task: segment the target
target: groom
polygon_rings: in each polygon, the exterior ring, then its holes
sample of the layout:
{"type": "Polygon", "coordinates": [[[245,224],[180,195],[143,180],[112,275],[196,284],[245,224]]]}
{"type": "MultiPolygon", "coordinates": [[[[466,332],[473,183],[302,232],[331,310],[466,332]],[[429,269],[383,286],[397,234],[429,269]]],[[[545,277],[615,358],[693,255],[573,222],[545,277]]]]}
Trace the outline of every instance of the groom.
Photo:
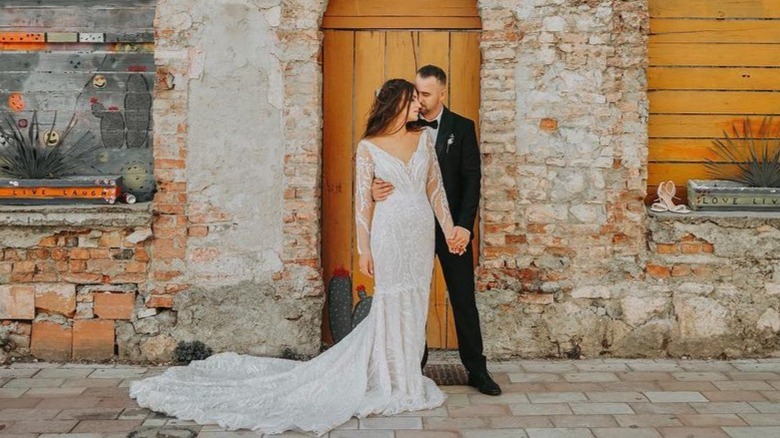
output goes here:
{"type": "MultiPolygon", "coordinates": [[[[455,224],[452,242],[456,247],[464,250],[460,255],[451,253],[440,226],[436,223],[436,253],[441,265],[453,310],[461,360],[469,374],[468,384],[489,395],[501,395],[501,389],[487,371],[475,294],[475,282],[471,238],[479,203],[481,174],[479,153],[474,122],[451,111],[443,105],[447,87],[447,78],[445,72],[437,66],[427,65],[418,69],[415,81],[421,105],[419,123],[425,127],[435,140],[435,147],[452,216],[455,224]]],[[[387,198],[393,191],[393,185],[380,179],[375,179],[372,188],[373,199],[378,202],[387,198]]],[[[427,362],[427,344],[421,366],[427,362]]]]}

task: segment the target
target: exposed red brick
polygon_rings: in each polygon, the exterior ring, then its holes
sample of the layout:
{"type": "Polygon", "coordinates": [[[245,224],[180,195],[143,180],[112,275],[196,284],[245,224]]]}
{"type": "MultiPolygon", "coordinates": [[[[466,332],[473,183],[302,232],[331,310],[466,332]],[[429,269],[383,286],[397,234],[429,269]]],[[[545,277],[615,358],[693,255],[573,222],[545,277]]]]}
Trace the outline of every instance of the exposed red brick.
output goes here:
{"type": "Polygon", "coordinates": [[[71,317],[75,314],[76,302],[76,293],[74,284],[42,284],[36,286],[35,297],[35,308],[44,313],[65,315],[63,316],[71,317]]]}
{"type": "Polygon", "coordinates": [[[544,294],[533,293],[529,294],[518,294],[518,301],[522,303],[529,304],[538,304],[545,305],[554,303],[554,298],[552,294],[544,294]]]}
{"type": "Polygon", "coordinates": [[[35,263],[31,261],[19,261],[13,264],[13,272],[20,274],[31,273],[35,272],[35,263]]]}
{"type": "Polygon", "coordinates": [[[61,273],[61,279],[68,282],[77,284],[82,283],[102,283],[103,275],[98,273],[76,273],[71,272],[67,273],[61,273]]]}
{"type": "Polygon", "coordinates": [[[674,277],[678,277],[687,276],[691,274],[691,270],[690,266],[686,265],[674,265],[672,268],[671,272],[671,276],[674,277]]]}
{"type": "Polygon", "coordinates": [[[53,248],[51,251],[51,257],[53,260],[60,261],[65,261],[69,259],[69,251],[63,248],[56,247],[58,248],[53,248]]]}
{"type": "Polygon", "coordinates": [[[506,235],[505,238],[505,244],[508,245],[519,244],[523,244],[527,243],[527,237],[524,235],[506,235]]]}
{"type": "Polygon", "coordinates": [[[104,232],[101,236],[99,240],[99,245],[102,247],[114,248],[118,248],[122,246],[123,237],[121,236],[119,232],[114,231],[110,232],[104,232]]]}
{"type": "Polygon", "coordinates": [[[154,271],[152,276],[155,281],[169,281],[182,275],[182,271],[154,271]]]}
{"type": "Polygon", "coordinates": [[[656,245],[656,252],[659,254],[674,254],[678,253],[678,248],[676,244],[671,244],[659,243],[657,244],[656,245]]]}
{"type": "Polygon", "coordinates": [[[103,319],[112,320],[116,319],[125,320],[130,320],[133,314],[135,299],[135,293],[93,293],[94,303],[94,314],[103,319]]]}
{"type": "Polygon", "coordinates": [[[680,249],[681,253],[686,254],[694,254],[702,252],[702,247],[701,243],[695,242],[685,242],[680,244],[680,249]]]}
{"type": "Polygon", "coordinates": [[[556,119],[548,118],[543,118],[540,122],[540,129],[547,132],[553,132],[557,130],[558,128],[558,122],[556,119]]]}
{"type": "Polygon", "coordinates": [[[9,274],[13,271],[13,263],[11,262],[0,262],[0,275],[9,274]]]}
{"type": "Polygon", "coordinates": [[[135,250],[135,258],[137,261],[144,262],[149,261],[149,256],[146,250],[142,248],[140,249],[135,250]]]}
{"type": "Polygon", "coordinates": [[[69,263],[69,270],[74,273],[78,273],[86,271],[87,265],[87,261],[85,260],[71,260],[69,263]]]}
{"type": "Polygon", "coordinates": [[[72,345],[72,328],[63,326],[49,321],[38,321],[32,323],[31,346],[31,353],[39,359],[57,361],[66,361],[71,359],[72,345]]]}
{"type": "Polygon", "coordinates": [[[131,261],[126,263],[124,268],[125,272],[130,273],[141,273],[146,272],[147,267],[147,263],[131,261]]]}
{"type": "Polygon", "coordinates": [[[70,257],[70,258],[76,260],[87,260],[91,257],[89,249],[85,248],[75,248],[71,250],[70,257]]]}
{"type": "Polygon", "coordinates": [[[187,231],[188,231],[188,235],[194,237],[204,237],[208,235],[208,227],[206,226],[190,226],[187,231]]]}
{"type": "Polygon", "coordinates": [[[174,295],[149,295],[146,300],[146,306],[150,308],[173,308],[174,295]]]}
{"type": "Polygon", "coordinates": [[[93,259],[108,259],[112,256],[111,255],[109,250],[105,248],[93,248],[89,249],[90,258],[93,259]]]}
{"type": "Polygon", "coordinates": [[[32,320],[35,316],[35,291],[32,285],[28,285],[5,284],[0,286],[0,319],[23,319],[32,320]]]}
{"type": "Polygon", "coordinates": [[[45,247],[53,247],[57,246],[57,238],[53,236],[49,236],[44,238],[40,240],[39,245],[45,247]]]}
{"type": "Polygon", "coordinates": [[[646,272],[650,275],[657,278],[666,278],[670,277],[671,273],[670,268],[658,265],[648,264],[646,267],[646,272]]]}
{"type": "Polygon", "coordinates": [[[111,359],[114,355],[115,334],[114,325],[114,321],[108,320],[75,320],[73,326],[73,338],[72,351],[73,359],[80,360],[106,360],[111,359]]]}
{"type": "Polygon", "coordinates": [[[28,250],[28,260],[44,260],[50,258],[50,253],[49,249],[43,248],[37,248],[28,250]]]}
{"type": "Polygon", "coordinates": [[[21,261],[22,257],[17,250],[13,249],[5,249],[3,252],[3,260],[16,261],[21,261]]]}
{"type": "Polygon", "coordinates": [[[714,245],[708,242],[703,242],[702,245],[702,252],[707,253],[714,253],[714,245]]]}

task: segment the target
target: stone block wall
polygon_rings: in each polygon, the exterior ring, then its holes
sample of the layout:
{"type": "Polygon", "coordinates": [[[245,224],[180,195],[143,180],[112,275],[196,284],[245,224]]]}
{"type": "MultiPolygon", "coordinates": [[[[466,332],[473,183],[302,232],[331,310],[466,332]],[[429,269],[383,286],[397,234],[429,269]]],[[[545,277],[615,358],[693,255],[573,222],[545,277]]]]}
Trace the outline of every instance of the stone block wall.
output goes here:
{"type": "Polygon", "coordinates": [[[123,325],[136,324],[173,304],[150,300],[147,289],[152,231],[150,226],[151,216],[148,206],[120,207],[19,207],[3,206],[0,211],[3,224],[0,228],[0,335],[5,343],[4,349],[18,355],[31,354],[39,359],[65,361],[70,360],[87,360],[98,361],[112,359],[117,351],[127,349],[120,335],[123,325]]]}

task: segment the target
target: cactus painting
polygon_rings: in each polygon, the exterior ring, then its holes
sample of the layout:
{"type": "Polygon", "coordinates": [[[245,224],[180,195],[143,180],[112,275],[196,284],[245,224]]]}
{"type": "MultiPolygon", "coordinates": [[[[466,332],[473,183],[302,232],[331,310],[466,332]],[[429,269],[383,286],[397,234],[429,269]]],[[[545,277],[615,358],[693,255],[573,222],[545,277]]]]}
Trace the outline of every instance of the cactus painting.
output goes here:
{"type": "Polygon", "coordinates": [[[356,327],[369,313],[372,301],[372,297],[367,295],[365,288],[362,284],[357,287],[358,295],[360,299],[355,308],[352,315],[352,328],[356,327]]]}
{"type": "Polygon", "coordinates": [[[126,93],[124,102],[126,131],[126,144],[128,148],[139,148],[144,147],[147,143],[148,131],[151,119],[151,114],[152,98],[146,78],[137,72],[128,77],[126,85],[126,93]]]}
{"type": "Polygon", "coordinates": [[[342,339],[352,330],[352,285],[348,270],[341,268],[337,268],[333,273],[328,288],[328,314],[331,333],[334,343],[338,343],[342,339]]]}

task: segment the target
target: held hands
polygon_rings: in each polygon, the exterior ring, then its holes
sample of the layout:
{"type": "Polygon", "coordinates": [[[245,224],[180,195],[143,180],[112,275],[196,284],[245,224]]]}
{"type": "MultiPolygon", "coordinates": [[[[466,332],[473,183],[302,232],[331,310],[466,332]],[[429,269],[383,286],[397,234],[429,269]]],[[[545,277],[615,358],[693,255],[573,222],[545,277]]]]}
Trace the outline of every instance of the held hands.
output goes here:
{"type": "Polygon", "coordinates": [[[469,243],[470,235],[471,235],[470,231],[464,228],[459,226],[453,227],[451,236],[447,240],[448,247],[450,252],[454,254],[461,255],[466,252],[466,247],[469,243]]]}
{"type": "Polygon", "coordinates": [[[373,199],[376,202],[384,201],[386,198],[392,194],[394,187],[391,183],[385,181],[379,178],[374,178],[373,183],[372,181],[371,191],[373,199]]]}
{"type": "Polygon", "coordinates": [[[363,274],[373,279],[374,271],[374,263],[372,255],[370,253],[366,254],[359,254],[359,271],[363,274]]]}

